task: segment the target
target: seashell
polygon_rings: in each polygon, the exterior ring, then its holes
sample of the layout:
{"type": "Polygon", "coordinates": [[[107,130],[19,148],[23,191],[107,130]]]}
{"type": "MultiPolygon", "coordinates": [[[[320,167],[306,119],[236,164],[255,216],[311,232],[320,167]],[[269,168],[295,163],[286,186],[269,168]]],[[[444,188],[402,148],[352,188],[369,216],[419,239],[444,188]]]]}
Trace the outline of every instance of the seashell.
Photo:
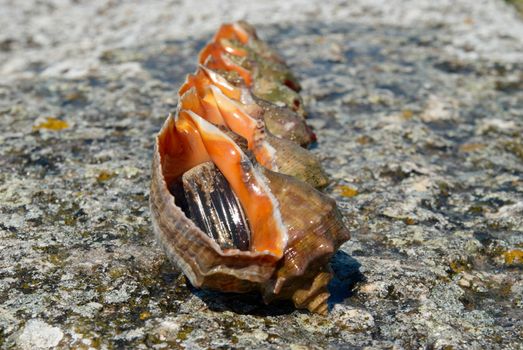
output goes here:
{"type": "Polygon", "coordinates": [[[328,185],[329,181],[328,177],[315,156],[305,149],[300,147],[297,145],[284,139],[278,138],[268,134],[266,137],[267,141],[275,151],[274,158],[275,164],[276,166],[272,170],[276,170],[280,173],[292,176],[316,188],[322,188],[328,185]]]}
{"type": "MultiPolygon", "coordinates": [[[[260,162],[271,169],[296,177],[318,188],[328,185],[328,178],[315,156],[290,140],[274,137],[267,128],[267,119],[262,118],[267,114],[250,98],[248,91],[238,91],[232,93],[235,88],[229,85],[216,73],[202,66],[194,75],[190,75],[180,90],[182,96],[181,108],[191,109],[198,112],[214,124],[226,127],[245,138],[248,142],[248,148],[254,152],[260,162]],[[236,100],[231,99],[226,93],[236,98],[236,100]],[[275,160],[271,165],[268,158],[275,160]],[[249,101],[244,104],[240,101],[249,101]]],[[[294,124],[292,120],[288,122],[291,128],[294,124]]]]}
{"type": "Polygon", "coordinates": [[[274,135],[278,137],[292,141],[303,147],[306,147],[315,141],[316,137],[309,126],[305,122],[302,118],[287,107],[280,107],[272,103],[260,99],[256,99],[256,105],[262,109],[262,117],[264,120],[266,128],[274,135]]]}
{"type": "Polygon", "coordinates": [[[257,37],[255,29],[244,21],[222,25],[210,44],[203,48],[199,56],[199,63],[212,69],[222,71],[227,80],[233,83],[247,85],[255,96],[278,106],[286,106],[304,118],[306,114],[303,108],[303,101],[298,93],[301,88],[298,82],[282,58],[257,37]]]}
{"type": "MultiPolygon", "coordinates": [[[[266,303],[278,299],[291,299],[297,307],[323,314],[327,313],[328,285],[332,275],[328,262],[342,243],[349,239],[349,233],[343,222],[334,200],[316,189],[326,185],[327,178],[317,159],[298,144],[287,139],[274,136],[267,129],[266,110],[260,100],[253,97],[249,89],[256,85],[261,70],[247,69],[248,65],[237,65],[224,54],[262,61],[267,65],[284,66],[283,60],[255,36],[254,29],[243,22],[223,25],[212,42],[201,51],[204,63],[179,90],[180,99],[178,110],[167,118],[156,139],[153,159],[150,198],[153,228],[158,239],[169,257],[183,272],[194,286],[228,292],[260,291],[266,303]],[[235,72],[243,81],[235,86],[223,75],[223,71],[235,72]]],[[[281,85],[287,82],[270,77],[281,85]]]]}
{"type": "Polygon", "coordinates": [[[255,118],[264,120],[266,129],[276,136],[290,140],[303,146],[307,146],[315,141],[315,136],[310,128],[302,117],[288,108],[281,107],[252,95],[250,90],[247,87],[234,85],[222,75],[215,71],[205,66],[200,66],[196,73],[188,76],[187,80],[180,90],[180,96],[191,88],[195,87],[200,97],[203,99],[207,112],[213,114],[212,108],[209,105],[209,99],[205,99],[205,96],[210,94],[209,86],[214,85],[220,89],[215,90],[241,106],[240,108],[246,113],[255,118]]]}

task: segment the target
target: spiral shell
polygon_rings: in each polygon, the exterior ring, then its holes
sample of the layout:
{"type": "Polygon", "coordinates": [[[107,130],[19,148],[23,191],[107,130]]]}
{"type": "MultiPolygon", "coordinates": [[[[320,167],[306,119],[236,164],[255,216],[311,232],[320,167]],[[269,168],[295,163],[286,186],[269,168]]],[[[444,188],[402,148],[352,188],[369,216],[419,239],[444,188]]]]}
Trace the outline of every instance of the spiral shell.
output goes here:
{"type": "Polygon", "coordinates": [[[169,116],[156,138],[152,167],[150,202],[154,232],[169,257],[183,272],[194,286],[228,292],[260,291],[266,303],[278,299],[291,299],[297,307],[323,314],[327,312],[327,285],[332,276],[328,261],[342,243],[350,238],[334,200],[317,190],[327,185],[328,179],[319,162],[304,146],[313,141],[313,135],[305,121],[298,83],[280,57],[256,36],[254,29],[243,21],[232,24],[224,24],[199,56],[200,65],[196,72],[189,76],[179,91],[180,100],[176,113],[169,116]],[[287,125],[284,133],[278,125],[287,125]]]}

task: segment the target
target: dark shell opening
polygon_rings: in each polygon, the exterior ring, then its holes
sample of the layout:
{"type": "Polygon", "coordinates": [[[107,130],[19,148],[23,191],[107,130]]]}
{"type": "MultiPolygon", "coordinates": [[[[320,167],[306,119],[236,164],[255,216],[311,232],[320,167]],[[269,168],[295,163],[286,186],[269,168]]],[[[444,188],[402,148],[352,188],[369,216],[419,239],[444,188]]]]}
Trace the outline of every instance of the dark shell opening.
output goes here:
{"type": "Polygon", "coordinates": [[[244,251],[250,249],[251,234],[249,224],[246,216],[237,197],[234,193],[225,177],[212,162],[207,162],[197,166],[183,174],[182,178],[170,184],[170,192],[174,196],[176,205],[181,208],[184,212],[200,229],[217,242],[222,249],[236,248],[244,251]]]}

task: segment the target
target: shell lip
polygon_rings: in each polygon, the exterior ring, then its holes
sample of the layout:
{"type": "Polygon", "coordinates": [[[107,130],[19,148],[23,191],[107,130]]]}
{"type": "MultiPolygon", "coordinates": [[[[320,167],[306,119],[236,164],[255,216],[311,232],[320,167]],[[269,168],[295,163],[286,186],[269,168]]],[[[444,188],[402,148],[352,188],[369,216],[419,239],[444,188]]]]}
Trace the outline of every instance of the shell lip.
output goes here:
{"type": "Polygon", "coordinates": [[[201,63],[197,67],[202,70],[209,78],[209,79],[215,83],[218,82],[224,86],[228,90],[232,91],[237,88],[240,92],[239,102],[245,105],[256,104],[255,100],[249,90],[244,84],[236,85],[231,83],[224,77],[217,72],[201,63]]]}

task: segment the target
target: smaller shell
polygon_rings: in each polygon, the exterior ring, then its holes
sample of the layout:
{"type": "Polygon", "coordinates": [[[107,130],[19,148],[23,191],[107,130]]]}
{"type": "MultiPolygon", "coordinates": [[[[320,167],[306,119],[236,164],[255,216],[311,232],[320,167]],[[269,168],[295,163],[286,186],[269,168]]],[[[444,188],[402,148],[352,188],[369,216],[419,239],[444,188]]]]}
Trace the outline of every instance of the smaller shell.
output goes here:
{"type": "Polygon", "coordinates": [[[292,110],[286,107],[280,107],[274,104],[261,99],[256,99],[256,105],[262,109],[262,115],[267,129],[275,136],[295,142],[305,148],[317,140],[312,130],[306,123],[302,116],[299,115],[292,110]]]}
{"type": "Polygon", "coordinates": [[[221,27],[211,43],[206,46],[199,55],[199,63],[219,72],[234,84],[244,84],[252,90],[253,95],[278,106],[286,106],[302,117],[306,115],[301,97],[298,93],[301,87],[289,68],[279,56],[263,42],[259,40],[253,27],[244,22],[239,22],[232,24],[227,24],[221,27]]]}
{"type": "MultiPolygon", "coordinates": [[[[245,96],[248,92],[241,90],[234,95],[241,96],[252,103],[245,104],[240,101],[228,97],[222,90],[232,95],[231,89],[226,86],[219,87],[212,84],[213,80],[225,85],[215,73],[205,68],[204,72],[198,71],[194,76],[190,76],[182,88],[181,108],[190,109],[205,116],[206,119],[245,138],[249,150],[253,151],[258,161],[263,165],[278,172],[297,177],[317,188],[327,186],[328,179],[319,162],[313,154],[291,141],[275,137],[265,130],[267,119],[263,119],[267,114],[268,109],[262,109],[255,103],[245,96]]],[[[300,119],[304,126],[306,124],[300,119]]],[[[289,122],[291,126],[295,124],[289,122]]]]}
{"type": "Polygon", "coordinates": [[[322,188],[328,185],[329,179],[317,158],[310,152],[289,141],[275,137],[271,135],[267,135],[267,142],[276,150],[275,159],[277,171],[283,174],[292,176],[316,188],[322,188]]]}
{"type": "Polygon", "coordinates": [[[222,90],[222,93],[226,95],[240,105],[242,110],[254,118],[263,119],[267,130],[276,136],[295,142],[304,147],[308,146],[315,141],[315,136],[310,128],[302,117],[287,107],[277,105],[259,98],[251,94],[250,90],[242,86],[234,86],[222,75],[206,67],[201,66],[196,75],[199,79],[204,79],[203,75],[222,90]]]}
{"type": "Polygon", "coordinates": [[[306,113],[303,107],[303,102],[301,97],[297,92],[285,85],[281,84],[281,82],[277,80],[273,80],[269,78],[263,78],[255,81],[252,88],[253,94],[257,97],[281,107],[285,106],[290,109],[302,118],[306,118],[306,113]]]}

